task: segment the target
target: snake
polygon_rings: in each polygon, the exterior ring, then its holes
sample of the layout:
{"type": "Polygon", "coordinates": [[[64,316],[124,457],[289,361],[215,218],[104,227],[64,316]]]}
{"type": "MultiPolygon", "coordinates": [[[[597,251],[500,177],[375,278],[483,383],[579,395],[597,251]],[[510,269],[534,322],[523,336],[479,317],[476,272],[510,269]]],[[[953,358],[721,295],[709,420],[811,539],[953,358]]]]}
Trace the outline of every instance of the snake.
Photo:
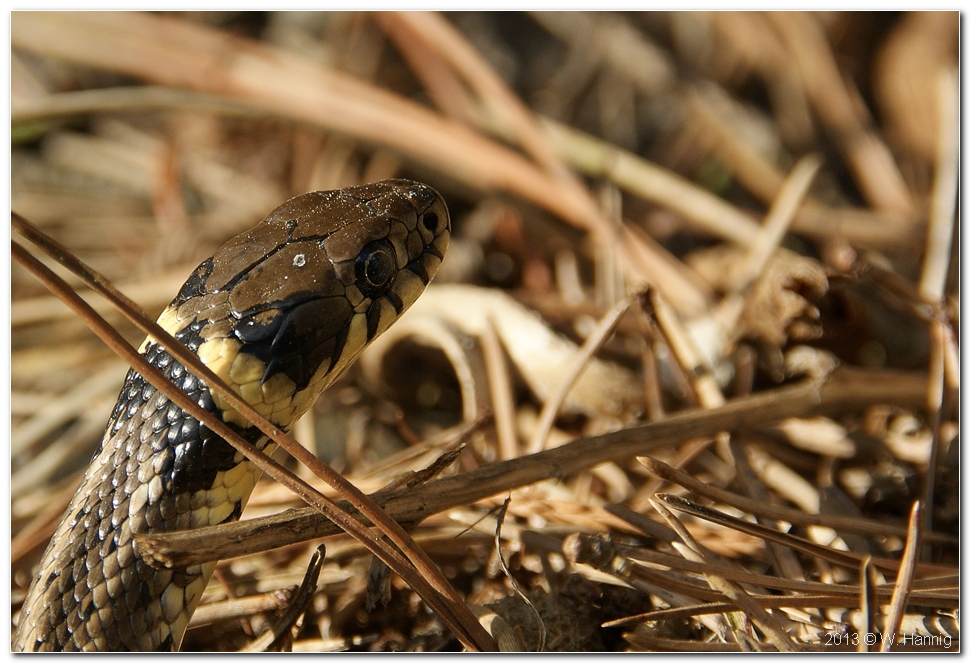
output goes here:
{"type": "MultiPolygon", "coordinates": [[[[381,334],[416,300],[441,266],[450,237],[450,217],[442,196],[428,185],[395,178],[374,183],[300,195],[280,205],[255,227],[229,240],[194,270],[157,322],[182,343],[262,416],[287,431],[374,338],[381,334]]],[[[102,439],[39,564],[24,601],[12,645],[13,651],[174,651],[180,648],[188,622],[208,583],[217,562],[171,568],[156,568],[139,557],[134,536],[221,524],[238,520],[260,475],[259,469],[208,427],[182,410],[131,368],[126,377],[102,439]]],[[[138,351],[189,397],[267,454],[275,447],[266,436],[149,336],[138,351]]]]}

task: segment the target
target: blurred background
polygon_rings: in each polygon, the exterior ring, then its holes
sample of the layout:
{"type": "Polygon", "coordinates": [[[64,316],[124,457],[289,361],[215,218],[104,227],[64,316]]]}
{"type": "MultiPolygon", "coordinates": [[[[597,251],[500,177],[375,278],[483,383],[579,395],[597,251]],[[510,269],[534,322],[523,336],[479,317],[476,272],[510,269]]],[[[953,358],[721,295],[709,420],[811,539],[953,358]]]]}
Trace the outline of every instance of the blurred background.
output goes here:
{"type": "MultiPolygon", "coordinates": [[[[790,418],[782,426],[656,454],[706,483],[815,515],[840,514],[906,526],[912,502],[924,501],[922,529],[944,537],[926,547],[922,575],[957,575],[958,12],[605,12],[340,13],[340,12],[13,13],[11,30],[11,207],[107,277],[155,317],[167,305],[191,270],[230,237],[254,225],[287,197],[392,177],[430,183],[445,196],[452,214],[452,246],[422,312],[416,311],[416,321],[371,353],[324,397],[295,436],[369,492],[469,441],[450,474],[821,375],[837,367],[876,372],[873,380],[908,396],[877,401],[832,418],[790,418]],[[537,434],[543,407],[598,324],[630,293],[641,294],[599,346],[594,363],[554,413],[550,431],[537,434]],[[430,334],[418,314],[437,321],[430,334]]],[[[663,528],[650,500],[658,489],[685,493],[630,459],[514,491],[503,534],[504,557],[547,623],[546,648],[561,650],[699,649],[765,642],[763,626],[735,625],[726,613],[685,612],[673,617],[622,621],[643,613],[719,600],[690,566],[677,567],[671,543],[650,526],[632,525],[629,511],[663,528]],[[671,554],[654,567],[671,572],[633,580],[615,569],[595,569],[561,551],[571,534],[671,554]]],[[[14,621],[35,563],[96,447],[127,367],[17,263],[11,265],[11,420],[14,621]]],[[[369,555],[350,538],[332,538],[316,595],[283,647],[297,650],[454,650],[458,644],[397,577],[390,582],[390,604],[366,611],[369,555]]],[[[855,593],[782,612],[792,642],[808,648],[827,647],[825,633],[859,630],[859,575],[803,552],[777,551],[760,538],[685,517],[698,541],[762,579],[745,587],[761,597],[771,576],[855,588],[855,593]]],[[[301,581],[312,547],[304,544],[222,562],[203,603],[270,596],[260,610],[232,612],[190,624],[186,648],[229,650],[246,646],[288,601],[287,588],[301,581]]],[[[429,518],[415,531],[469,602],[515,604],[511,583],[497,564],[494,510],[506,493],[429,518]]],[[[957,585],[922,586],[927,596],[908,605],[904,631],[948,633],[957,585]]],[[[790,531],[836,550],[899,559],[905,538],[792,527],[790,531]]],[[[244,518],[300,505],[285,490],[268,482],[258,487],[244,518]]],[[[87,297],[137,347],[138,331],[96,297],[87,297]]],[[[503,614],[535,650],[537,629],[532,615],[503,614]]]]}

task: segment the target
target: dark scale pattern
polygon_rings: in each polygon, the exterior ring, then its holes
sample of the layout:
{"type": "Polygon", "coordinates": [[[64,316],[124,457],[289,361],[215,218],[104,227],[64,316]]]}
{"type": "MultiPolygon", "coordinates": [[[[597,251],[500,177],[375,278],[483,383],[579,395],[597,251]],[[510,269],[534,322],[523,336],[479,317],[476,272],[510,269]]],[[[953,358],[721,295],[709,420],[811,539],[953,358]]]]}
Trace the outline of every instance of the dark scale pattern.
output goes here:
{"type": "MultiPolygon", "coordinates": [[[[161,593],[172,583],[184,588],[204,575],[202,568],[158,570],[141,561],[134,549],[133,533],[190,528],[191,494],[209,489],[217,472],[237,466],[237,454],[231,446],[171,402],[134,371],[130,370],[106,429],[105,437],[67,513],[73,516],[61,522],[40,568],[63,570],[38,579],[45,589],[24,609],[20,621],[47,622],[49,629],[62,636],[64,650],[81,650],[93,645],[92,639],[104,639],[108,651],[144,650],[157,642],[163,650],[174,647],[160,602],[161,593]],[[144,480],[149,480],[144,513],[129,517],[129,503],[144,480]],[[57,564],[50,568],[46,560],[57,549],[57,564]],[[96,611],[110,601],[113,611],[96,611]]],[[[150,343],[145,357],[210,413],[216,411],[208,389],[159,346],[150,343]]],[[[259,443],[263,436],[254,428],[243,429],[229,424],[251,442],[259,443]]],[[[191,326],[178,335],[190,347],[199,343],[192,338],[199,328],[191,326]]],[[[238,503],[227,520],[238,519],[242,508],[238,503]]],[[[26,643],[27,651],[55,645],[26,643]]]]}
{"type": "Polygon", "coordinates": [[[295,383],[297,391],[305,389],[316,372],[325,364],[328,371],[336,358],[340,356],[347,338],[349,323],[353,314],[346,298],[329,297],[314,299],[289,308],[274,310],[270,322],[263,325],[247,324],[253,318],[246,318],[241,321],[242,335],[237,331],[237,336],[243,343],[239,352],[251,354],[266,363],[264,382],[277,373],[284,373],[295,383]]]}

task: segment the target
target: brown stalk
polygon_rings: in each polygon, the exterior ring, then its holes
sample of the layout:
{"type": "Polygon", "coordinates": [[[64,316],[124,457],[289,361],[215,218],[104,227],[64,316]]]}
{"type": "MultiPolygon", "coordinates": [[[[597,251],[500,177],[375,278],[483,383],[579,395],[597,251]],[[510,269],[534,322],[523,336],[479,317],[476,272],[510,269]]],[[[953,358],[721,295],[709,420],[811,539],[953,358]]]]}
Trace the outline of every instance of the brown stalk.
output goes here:
{"type": "Polygon", "coordinates": [[[586,199],[586,210],[592,222],[600,227],[592,229],[596,234],[609,233],[609,224],[600,214],[581,183],[567,168],[537,126],[531,110],[525,106],[464,36],[453,28],[440,14],[431,12],[396,12],[376,15],[380,25],[395,25],[405,28],[413,39],[419,40],[432,49],[466,82],[484,104],[510,127],[516,142],[539,164],[579,200],[586,199]]]}
{"type": "MultiPolygon", "coordinates": [[[[702,574],[714,571],[727,580],[804,595],[809,594],[825,594],[835,597],[843,597],[847,606],[854,606],[859,600],[859,588],[855,585],[793,580],[771,575],[748,572],[716,562],[699,563],[672,555],[627,547],[618,547],[619,551],[633,561],[640,561],[653,565],[650,567],[638,564],[631,567],[625,579],[629,581],[647,577],[661,587],[668,587],[678,592],[690,595],[687,573],[702,574]],[[669,569],[660,570],[652,566],[662,565],[669,569]]],[[[945,576],[942,584],[936,579],[915,580],[915,587],[922,581],[933,581],[930,588],[912,592],[910,604],[939,608],[946,607],[954,608],[958,606],[959,598],[951,580],[952,576],[945,576]],[[948,585],[943,589],[933,588],[936,585],[948,585]]],[[[893,591],[892,587],[881,585],[875,589],[877,596],[889,600],[893,591]]],[[[696,589],[694,593],[711,592],[708,588],[696,589]]]]}
{"type": "MultiPolygon", "coordinates": [[[[721,595],[707,586],[693,581],[689,581],[679,574],[672,574],[668,571],[663,572],[634,564],[618,551],[610,536],[605,534],[586,536],[575,533],[565,538],[560,547],[561,552],[574,565],[582,563],[622,580],[636,589],[656,596],[670,605],[679,606],[699,601],[698,596],[708,601],[718,601],[722,599],[721,595]]],[[[723,616],[704,616],[699,621],[714,633],[724,633],[725,627],[723,616]]]]}
{"type": "Polygon", "coordinates": [[[762,225],[749,245],[745,257],[737,264],[739,284],[737,292],[729,294],[718,306],[713,316],[726,332],[734,332],[737,328],[747,301],[755,295],[753,284],[765,270],[768,260],[780,245],[790,226],[798,208],[807,195],[808,190],[822,163],[817,155],[807,155],[797,162],[785,179],[771,205],[762,225]]]}
{"type": "Polygon", "coordinates": [[[146,85],[88,89],[56,93],[36,98],[20,98],[12,103],[11,120],[13,124],[55,119],[77,115],[91,115],[107,113],[160,110],[198,110],[226,115],[258,118],[265,117],[265,112],[249,104],[216,95],[164,87],[146,85]]]}
{"type": "Polygon", "coordinates": [[[546,625],[534,604],[530,601],[509,569],[502,552],[502,540],[501,536],[502,528],[511,499],[507,497],[500,508],[496,518],[496,527],[494,539],[494,546],[498,562],[503,573],[517,595],[531,610],[537,622],[539,637],[536,652],[544,652],[547,636],[547,630],[546,625]]]}
{"type": "Polygon", "coordinates": [[[929,302],[937,302],[943,296],[950,256],[954,222],[955,207],[957,199],[959,153],[958,86],[954,70],[946,70],[940,73],[938,106],[939,123],[937,153],[927,235],[927,244],[918,289],[923,299],[929,302]]]}
{"type": "MultiPolygon", "coordinates": [[[[671,306],[670,302],[659,293],[651,290],[648,294],[650,302],[650,324],[666,342],[691,389],[691,394],[702,408],[717,408],[725,403],[725,398],[715,378],[710,364],[702,356],[687,331],[682,320],[671,306]]],[[[680,447],[673,463],[677,466],[685,466],[717,440],[722,450],[727,450],[729,439],[727,432],[719,430],[710,437],[689,441],[680,447]]],[[[650,495],[662,488],[659,484],[653,483],[646,486],[646,492],[650,495]]]]}
{"type": "Polygon", "coordinates": [[[807,195],[809,188],[822,164],[821,158],[816,155],[807,155],[799,160],[786,177],[772,203],[760,228],[749,247],[741,267],[743,287],[749,285],[762,273],[771,254],[781,245],[783,238],[788,231],[798,208],[807,195]]]}
{"type": "Polygon", "coordinates": [[[544,449],[547,438],[564,399],[578,377],[593,356],[601,347],[622,316],[626,313],[634,300],[628,296],[616,304],[603,316],[577,353],[574,363],[542,407],[533,436],[527,449],[527,453],[535,453],[544,449]]]}
{"type": "MultiPolygon", "coordinates": [[[[632,560],[669,567],[664,573],[676,572],[684,574],[691,573],[702,574],[707,570],[713,569],[726,578],[742,583],[801,594],[828,594],[847,598],[849,607],[858,601],[859,587],[851,584],[835,584],[826,582],[791,580],[772,575],[745,571],[716,562],[709,561],[708,566],[684,560],[674,555],[621,546],[617,548],[632,560]]],[[[954,574],[949,574],[942,576],[915,580],[912,602],[932,606],[936,603],[956,607],[959,599],[954,574]]],[[[889,600],[893,591],[891,585],[883,584],[875,587],[876,596],[889,600]]],[[[651,570],[657,574],[656,568],[637,566],[638,571],[651,570]]]]}
{"type": "MultiPolygon", "coordinates": [[[[748,143],[740,139],[729,122],[716,113],[705,97],[695,89],[686,94],[687,105],[692,120],[713,144],[712,149],[718,158],[728,166],[741,185],[766,205],[771,204],[784,180],[784,174],[748,143]]],[[[903,226],[904,218],[899,213],[848,207],[832,207],[810,199],[799,208],[793,225],[797,231],[821,238],[843,235],[853,243],[868,246],[892,246],[901,241],[907,230],[903,226]]]]}
{"type": "MultiPolygon", "coordinates": [[[[648,279],[648,285],[665,294],[681,316],[689,319],[704,315],[710,306],[713,299],[711,288],[690,268],[682,261],[676,258],[666,250],[643,229],[633,224],[625,223],[620,225],[619,244],[613,251],[621,256],[629,256],[628,260],[643,266],[648,279]]],[[[633,280],[632,286],[643,285],[644,278],[633,280]]]]}
{"type": "MultiPolygon", "coordinates": [[[[634,566],[625,574],[616,574],[634,587],[664,597],[655,589],[662,589],[683,599],[680,604],[687,602],[705,602],[712,603],[724,600],[725,595],[707,583],[681,574],[679,568],[674,568],[662,571],[642,566],[634,566]]],[[[727,609],[724,613],[730,613],[738,610],[738,606],[726,601],[727,609]]],[[[685,557],[685,562],[697,562],[685,557]]],[[[700,562],[698,566],[705,567],[700,562]]]]}
{"type": "Polygon", "coordinates": [[[702,615],[718,614],[735,609],[732,604],[725,602],[709,602],[705,603],[652,611],[603,622],[601,627],[608,628],[620,627],[642,623],[667,620],[682,620],[702,615]]]}
{"type": "Polygon", "coordinates": [[[164,85],[207,92],[251,104],[254,108],[336,131],[372,144],[385,145],[454,177],[478,190],[502,190],[518,195],[581,227],[586,227],[586,217],[547,175],[521,155],[461,125],[400,96],[278,49],[175,19],[144,13],[95,12],[18,12],[13,15],[11,34],[15,48],[138,77],[164,85]]]}
{"type": "MultiPolygon", "coordinates": [[[[619,627],[637,623],[667,620],[682,620],[702,615],[720,613],[735,609],[734,605],[726,602],[712,602],[652,611],[604,622],[602,626],[606,628],[619,627]]],[[[842,595],[816,594],[812,595],[777,595],[751,594],[752,599],[765,609],[776,608],[780,609],[809,607],[814,608],[841,608],[853,606],[853,597],[842,595]]]]}
{"type": "Polygon", "coordinates": [[[788,53],[798,69],[807,95],[818,117],[836,136],[864,196],[878,209],[910,215],[914,215],[914,203],[889,150],[870,126],[870,120],[854,101],[850,82],[843,78],[818,17],[806,12],[770,12],[766,15],[785,43],[788,53]]]}
{"type": "Polygon", "coordinates": [[[937,156],[925,255],[919,283],[917,288],[923,300],[934,306],[934,314],[928,324],[931,343],[928,400],[927,408],[932,435],[931,452],[926,471],[922,501],[924,505],[922,529],[928,530],[932,520],[937,466],[940,444],[941,411],[944,403],[944,391],[947,380],[948,351],[951,347],[949,330],[941,307],[936,306],[943,298],[952,241],[954,214],[956,199],[958,154],[956,137],[958,128],[957,110],[958,106],[956,78],[952,70],[944,70],[938,82],[939,97],[938,102],[939,122],[937,156]]]}
{"type": "Polygon", "coordinates": [[[511,138],[548,173],[560,195],[576,208],[583,221],[580,226],[587,229],[601,244],[625,258],[624,265],[637,284],[647,279],[654,285],[670,295],[678,308],[687,314],[698,314],[703,304],[703,293],[698,291],[681,263],[677,261],[662,247],[633,238],[617,238],[617,227],[603,213],[579,178],[568,168],[530,109],[511,91],[503,80],[462,35],[437,13],[423,12],[377,14],[379,24],[388,27],[390,36],[398,40],[405,38],[419,40],[450,66],[472,89],[484,105],[498,119],[504,134],[511,134],[511,138]]]}
{"type": "Polygon", "coordinates": [[[411,489],[426,483],[441,473],[455,462],[467,445],[464,442],[450,449],[445,449],[428,467],[415,471],[404,473],[380,490],[387,493],[411,489]]]}
{"type": "Polygon", "coordinates": [[[661,383],[655,350],[653,330],[646,325],[645,329],[643,345],[640,355],[644,387],[645,410],[647,421],[657,421],[663,418],[665,413],[663,404],[661,383]]]}
{"type": "Polygon", "coordinates": [[[940,433],[946,380],[945,371],[945,354],[948,343],[947,327],[940,307],[934,307],[935,314],[928,323],[930,343],[928,363],[928,383],[926,413],[929,428],[932,434],[929,457],[923,474],[922,501],[928,508],[921,511],[922,516],[921,530],[929,530],[932,526],[932,520],[939,453],[941,442],[940,433]]]}
{"type": "Polygon", "coordinates": [[[325,557],[324,545],[322,543],[313,553],[303,580],[292,598],[283,614],[266,632],[243,648],[240,652],[266,652],[278,647],[282,643],[286,644],[291,638],[291,633],[295,625],[308,608],[315,592],[319,576],[325,557]]]}
{"type": "Polygon", "coordinates": [[[746,246],[759,228],[754,218],[681,176],[607,142],[550,119],[542,117],[541,125],[561,154],[572,166],[593,177],[607,178],[625,190],[677,212],[698,227],[714,235],[746,246]]]}
{"type": "Polygon", "coordinates": [[[725,399],[720,387],[714,377],[711,366],[701,353],[684,325],[684,319],[680,316],[667,298],[657,291],[650,291],[648,295],[650,299],[652,319],[673,353],[683,373],[688,379],[698,403],[701,407],[714,408],[724,405],[725,399]]]}
{"type": "MultiPolygon", "coordinates": [[[[697,504],[680,497],[668,494],[658,494],[658,499],[673,508],[711,522],[746,533],[758,538],[777,542],[836,564],[857,569],[866,556],[851,551],[841,551],[814,543],[807,540],[737,518],[697,504]]],[[[891,559],[871,557],[874,567],[887,571],[899,572],[903,563],[891,559]]],[[[918,569],[926,573],[948,570],[938,565],[926,564],[919,564],[918,569]]]]}
{"type": "Polygon", "coordinates": [[[395,18],[393,12],[373,14],[374,21],[395,46],[434,104],[451,117],[471,125],[478,110],[471,92],[448,62],[441,57],[440,52],[419,35],[415,35],[406,23],[395,18]]]}
{"type": "MultiPolygon", "coordinates": [[[[742,444],[736,436],[730,444],[736,477],[736,481],[742,488],[748,498],[759,505],[770,503],[769,491],[757,476],[749,463],[742,444]]],[[[774,567],[779,574],[787,578],[802,580],[806,578],[806,573],[794,551],[771,541],[767,546],[767,550],[774,567]]],[[[760,515],[756,515],[758,523],[764,526],[772,527],[771,520],[760,515]]]]}
{"type": "Polygon", "coordinates": [[[876,620],[879,609],[878,597],[876,590],[877,583],[876,570],[868,555],[860,565],[860,610],[864,618],[864,626],[858,630],[858,637],[860,641],[857,651],[864,652],[873,651],[875,644],[870,642],[870,635],[876,634],[877,630],[876,620]]]}
{"type": "MultiPolygon", "coordinates": [[[[606,461],[619,461],[678,444],[688,439],[710,436],[722,430],[742,430],[762,426],[785,417],[851,410],[875,402],[913,406],[922,402],[927,376],[887,373],[877,380],[869,372],[835,371],[824,384],[809,382],[730,401],[720,408],[681,412],[660,421],[575,441],[556,448],[511,460],[493,463],[470,472],[433,481],[413,493],[373,497],[391,517],[400,522],[414,522],[456,506],[469,505],[494,495],[552,477],[564,477],[606,461]]],[[[336,533],[338,529],[306,507],[262,519],[142,538],[143,552],[182,565],[267,550],[336,533]]]]}
{"type": "Polygon", "coordinates": [[[269,592],[248,596],[223,600],[201,604],[194,613],[188,627],[189,630],[198,628],[223,621],[240,619],[278,610],[285,607],[286,599],[283,593],[275,590],[269,592]]]}
{"type": "MultiPolygon", "coordinates": [[[[375,479],[396,473],[399,466],[410,463],[418,463],[414,460],[434,452],[436,457],[433,466],[437,466],[440,460],[450,455],[452,451],[465,445],[464,440],[473,433],[479,430],[489,421],[490,415],[484,412],[474,419],[464,421],[400,452],[386,457],[374,465],[365,474],[355,477],[359,481],[371,478],[375,479]]],[[[417,470],[414,474],[422,474],[425,470],[417,470]]]]}
{"type": "Polygon", "coordinates": [[[204,379],[210,387],[227,398],[231,405],[316,474],[347,497],[376,524],[381,523],[387,535],[408,555],[402,556],[374,535],[359,521],[243,439],[180,391],[139,354],[63,281],[19,245],[11,245],[15,258],[34,273],[50,290],[60,297],[116,352],[148,380],[151,384],[194,417],[202,421],[259,467],[362,542],[413,586],[449,625],[451,615],[457,615],[478,639],[471,639],[460,629],[449,626],[468,647],[488,645],[492,641],[471,614],[465,606],[437,568],[417,546],[397,523],[388,517],[347,480],[277,428],[262,418],[180,343],[156,324],[149,321],[136,305],[119,293],[102,277],[74,257],[68,258],[68,252],[17,215],[12,215],[12,223],[17,232],[26,231],[25,237],[40,241],[45,251],[50,249],[55,257],[63,256],[65,265],[114,302],[138,327],[157,340],[177,359],[204,379]],[[412,564],[420,565],[422,574],[411,574],[412,564]],[[437,605],[438,598],[450,600],[447,607],[437,605]],[[438,586],[434,591],[428,579],[438,586]]]}
{"type": "MultiPolygon", "coordinates": [[[[757,604],[745,590],[737,583],[724,578],[710,571],[704,574],[711,587],[729,597],[737,608],[744,612],[747,618],[759,626],[770,643],[785,652],[794,652],[799,650],[798,645],[794,643],[777,616],[770,614],[757,604]]],[[[677,547],[679,553],[692,562],[706,565],[711,563],[711,555],[700,546],[683,525],[664,504],[661,499],[653,499],[652,504],[671,528],[675,530],[686,546],[677,547]]]]}
{"type": "Polygon", "coordinates": [[[913,504],[909,520],[908,534],[903,556],[899,568],[890,605],[890,611],[887,617],[880,652],[889,652],[893,650],[895,638],[900,629],[913,584],[917,561],[921,536],[921,503],[918,501],[913,504]]]}
{"type": "Polygon", "coordinates": [[[508,460],[522,456],[515,425],[515,405],[508,365],[491,316],[480,336],[480,341],[489,387],[490,397],[494,414],[499,460],[508,460]]]}
{"type": "MultiPolygon", "coordinates": [[[[819,596],[828,598],[824,607],[854,607],[859,601],[860,586],[854,585],[789,580],[772,575],[749,572],[717,560],[710,560],[703,563],[646,549],[614,544],[610,536],[584,536],[575,533],[564,540],[561,549],[571,562],[585,564],[624,581],[634,587],[658,596],[674,607],[689,605],[689,601],[722,602],[725,596],[691,576],[715,573],[724,580],[772,590],[794,593],[790,595],[751,595],[766,608],[805,607],[813,601],[808,597],[819,596]]],[[[957,578],[952,575],[932,579],[916,580],[910,601],[911,605],[937,608],[958,607],[957,578]]],[[[893,588],[887,585],[873,586],[874,598],[889,601],[893,588]]],[[[729,610],[736,606],[728,604],[729,610]]]]}
{"type": "MultiPolygon", "coordinates": [[[[654,458],[643,457],[638,460],[652,473],[668,482],[679,485],[695,493],[717,502],[724,503],[757,516],[804,526],[823,526],[838,530],[875,535],[891,535],[906,537],[909,529],[888,523],[876,522],[871,519],[833,515],[825,515],[814,514],[750,499],[735,493],[724,490],[696,479],[689,474],[654,458]]],[[[940,533],[924,533],[924,541],[952,545],[957,544],[957,538],[940,533]]]]}

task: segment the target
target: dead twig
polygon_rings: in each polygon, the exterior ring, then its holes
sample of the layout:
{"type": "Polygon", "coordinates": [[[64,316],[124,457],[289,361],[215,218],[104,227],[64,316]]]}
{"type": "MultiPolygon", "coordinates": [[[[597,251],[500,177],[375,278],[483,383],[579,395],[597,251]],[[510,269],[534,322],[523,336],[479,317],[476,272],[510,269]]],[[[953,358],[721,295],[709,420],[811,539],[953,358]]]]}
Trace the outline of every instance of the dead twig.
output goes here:
{"type": "MultiPolygon", "coordinates": [[[[391,517],[400,522],[414,522],[444,510],[464,505],[551,477],[563,477],[606,461],[618,461],[676,444],[686,439],[710,436],[721,430],[742,430],[767,424],[783,417],[842,411],[875,402],[913,405],[922,402],[926,376],[887,373],[878,378],[867,372],[854,372],[843,369],[835,372],[823,386],[812,382],[730,401],[720,408],[679,413],[660,421],[575,441],[559,447],[516,459],[494,463],[460,475],[435,480],[408,494],[373,498],[391,517]]],[[[280,515],[222,526],[141,537],[141,551],[165,565],[183,565],[267,550],[340,532],[330,522],[317,516],[314,510],[301,509],[286,511],[280,515]]]]}

